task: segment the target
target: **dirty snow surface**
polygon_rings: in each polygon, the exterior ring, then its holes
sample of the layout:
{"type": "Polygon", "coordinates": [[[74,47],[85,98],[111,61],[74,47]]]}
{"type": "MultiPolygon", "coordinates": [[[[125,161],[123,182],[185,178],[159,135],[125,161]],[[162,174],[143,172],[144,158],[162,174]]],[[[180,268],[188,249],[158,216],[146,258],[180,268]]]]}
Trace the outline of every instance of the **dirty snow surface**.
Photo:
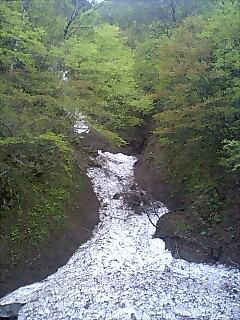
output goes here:
{"type": "Polygon", "coordinates": [[[75,123],[74,128],[75,132],[81,135],[82,134],[84,134],[89,133],[90,129],[85,117],[83,116],[85,115],[79,114],[78,113],[77,119],[75,123]]]}
{"type": "MultiPolygon", "coordinates": [[[[212,266],[191,263],[181,260],[175,260],[165,248],[164,242],[159,239],[152,239],[154,229],[146,214],[137,214],[127,207],[123,200],[123,194],[128,192],[133,183],[133,168],[136,158],[129,156],[99,152],[98,160],[101,166],[90,169],[88,173],[93,182],[95,190],[101,203],[100,215],[101,221],[94,233],[92,239],[80,247],[66,265],[42,282],[25,287],[19,289],[0,300],[0,309],[7,305],[14,304],[23,304],[18,316],[20,320],[55,320],[68,319],[74,320],[81,319],[92,320],[96,319],[119,320],[148,320],[217,319],[240,320],[239,294],[240,282],[240,275],[238,270],[228,269],[222,266],[212,266]]],[[[160,216],[168,210],[162,205],[158,203],[158,212],[160,216]]],[[[145,208],[153,219],[157,219],[150,208],[145,208]]]]}

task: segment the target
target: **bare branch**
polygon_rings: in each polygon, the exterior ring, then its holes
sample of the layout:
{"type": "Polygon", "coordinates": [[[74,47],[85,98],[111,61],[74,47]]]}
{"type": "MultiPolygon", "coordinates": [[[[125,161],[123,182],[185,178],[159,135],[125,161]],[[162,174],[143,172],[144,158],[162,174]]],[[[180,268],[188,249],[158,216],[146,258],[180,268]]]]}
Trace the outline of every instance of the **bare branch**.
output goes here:
{"type": "Polygon", "coordinates": [[[77,9],[77,3],[75,3],[73,10],[70,17],[64,30],[64,38],[66,38],[68,32],[70,27],[78,15],[80,11],[80,8],[77,9]]]}
{"type": "Polygon", "coordinates": [[[86,16],[87,16],[91,14],[95,11],[97,10],[98,6],[95,7],[94,10],[91,11],[84,15],[79,24],[75,27],[74,28],[74,23],[79,16],[86,11],[87,11],[91,8],[93,4],[91,4],[87,1],[83,1],[77,0],[79,1],[74,1],[74,5],[73,10],[64,29],[64,39],[69,39],[73,34],[75,32],[80,28],[86,16]],[[69,34],[70,32],[70,36],[69,34]]]}
{"type": "Polygon", "coordinates": [[[146,213],[151,224],[156,228],[157,227],[153,222],[151,218],[149,213],[146,211],[146,213]]]}
{"type": "MultiPolygon", "coordinates": [[[[85,14],[83,16],[78,24],[74,27],[73,26],[71,30],[70,27],[71,26],[70,24],[68,31],[66,32],[70,34],[66,34],[64,37],[67,41],[77,30],[82,29],[87,29],[92,27],[90,26],[82,26],[82,25],[86,18],[87,17],[94,13],[95,12],[99,9],[99,6],[97,6],[94,8],[90,11],[89,11],[85,14]]],[[[102,4],[103,3],[99,4],[102,5],[102,4]]]]}
{"type": "Polygon", "coordinates": [[[177,23],[176,14],[176,9],[177,3],[176,5],[176,0],[170,0],[170,4],[169,2],[171,13],[172,19],[175,25],[177,23]]]}
{"type": "Polygon", "coordinates": [[[28,11],[30,5],[32,1],[33,0],[22,0],[21,3],[21,9],[23,16],[25,16],[27,12],[27,9],[28,11]]]}

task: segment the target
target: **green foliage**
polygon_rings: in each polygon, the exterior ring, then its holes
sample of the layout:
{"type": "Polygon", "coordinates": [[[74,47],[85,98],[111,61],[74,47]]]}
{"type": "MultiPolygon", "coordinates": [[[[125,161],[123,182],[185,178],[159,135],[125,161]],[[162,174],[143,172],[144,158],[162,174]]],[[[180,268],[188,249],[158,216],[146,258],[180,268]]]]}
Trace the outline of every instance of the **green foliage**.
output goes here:
{"type": "Polygon", "coordinates": [[[35,67],[35,60],[37,56],[44,52],[44,47],[41,42],[41,38],[43,34],[43,30],[39,28],[32,28],[32,27],[27,19],[22,19],[21,13],[17,11],[18,5],[13,2],[9,2],[4,0],[1,4],[0,9],[0,19],[1,23],[0,34],[0,69],[5,69],[14,68],[15,65],[22,66],[29,70],[35,67]]]}
{"type": "Polygon", "coordinates": [[[127,145],[127,142],[120,137],[120,136],[113,132],[108,130],[103,126],[99,125],[94,125],[94,130],[95,128],[97,132],[99,132],[104,138],[105,136],[106,140],[113,144],[115,146],[122,147],[127,145]]]}
{"type": "Polygon", "coordinates": [[[65,217],[63,207],[68,198],[71,189],[73,168],[72,161],[73,156],[69,133],[73,131],[73,120],[71,110],[61,105],[62,97],[65,96],[58,74],[48,71],[49,64],[53,59],[42,40],[47,33],[39,26],[33,26],[28,18],[21,10],[20,1],[2,1],[0,8],[1,27],[0,32],[0,84],[0,220],[0,241],[7,243],[11,248],[13,257],[23,251],[27,247],[38,244],[48,237],[49,233],[64,223],[65,217]]]}
{"type": "Polygon", "coordinates": [[[220,190],[225,176],[229,182],[233,174],[236,182],[240,165],[239,130],[240,121],[239,112],[239,18],[237,1],[197,1],[193,0],[149,1],[106,1],[102,4],[96,4],[83,0],[50,0],[12,1],[2,0],[0,7],[0,211],[1,238],[20,245],[24,242],[36,244],[42,241],[55,227],[64,223],[63,206],[69,196],[73,177],[73,155],[71,142],[74,134],[73,129],[77,114],[84,114],[92,126],[118,146],[126,145],[133,131],[144,135],[145,129],[154,127],[147,147],[148,159],[163,169],[167,176],[195,196],[194,209],[208,213],[208,220],[219,222],[218,213],[222,205],[220,190]],[[63,71],[67,72],[68,80],[62,78],[63,71]]]}
{"type": "Polygon", "coordinates": [[[193,0],[165,0],[161,1],[149,0],[114,0],[110,1],[106,1],[99,11],[100,14],[104,20],[110,23],[119,25],[123,30],[135,25],[148,25],[155,21],[162,21],[166,25],[173,26],[188,16],[195,15],[207,12],[212,7],[212,0],[206,0],[199,1],[193,0]]]}
{"type": "Polygon", "coordinates": [[[135,75],[137,82],[141,89],[145,92],[154,92],[157,85],[159,81],[158,66],[158,62],[160,57],[160,45],[159,40],[153,37],[149,37],[142,42],[138,43],[136,47],[135,62],[134,71],[135,69],[135,75]]]}
{"type": "MultiPolygon", "coordinates": [[[[159,80],[155,88],[156,102],[155,127],[152,140],[153,150],[157,150],[164,154],[165,170],[169,178],[182,185],[197,198],[200,204],[198,210],[203,211],[215,210],[213,203],[221,204],[221,195],[219,191],[223,177],[228,174],[220,164],[233,171],[237,171],[239,167],[239,83],[238,79],[239,71],[239,27],[236,2],[227,1],[221,6],[217,6],[214,13],[207,21],[200,17],[192,17],[188,18],[172,32],[172,36],[163,38],[160,43],[160,56],[158,64],[159,80]],[[202,207],[203,202],[208,205],[206,209],[202,207]]],[[[155,162],[159,161],[155,154],[155,162]]]]}
{"type": "MultiPolygon", "coordinates": [[[[4,232],[7,236],[3,237],[5,241],[11,241],[11,246],[17,254],[22,254],[22,246],[27,242],[34,246],[38,245],[49,237],[50,232],[56,231],[63,226],[66,218],[63,208],[64,204],[69,197],[69,192],[62,188],[51,187],[49,186],[45,189],[33,188],[32,193],[28,192],[28,196],[30,195],[34,198],[30,208],[20,208],[25,213],[21,212],[15,213],[14,222],[9,229],[11,229],[4,232]],[[48,193],[46,198],[46,192],[48,193]]],[[[4,219],[2,219],[3,223],[4,219]]]]}
{"type": "Polygon", "coordinates": [[[98,22],[96,16],[89,14],[95,9],[86,1],[55,0],[9,1],[3,0],[0,7],[0,110],[0,240],[11,244],[13,256],[30,244],[37,245],[48,237],[49,233],[64,223],[65,214],[62,209],[70,194],[73,178],[73,154],[71,144],[76,116],[80,113],[87,115],[89,122],[104,136],[115,144],[121,146],[127,143],[122,137],[127,137],[127,130],[140,124],[152,108],[152,99],[150,95],[145,95],[137,85],[134,75],[134,51],[127,46],[126,40],[118,27],[98,22]],[[63,70],[67,70],[69,79],[65,81],[61,78],[63,70]]]}
{"type": "Polygon", "coordinates": [[[67,142],[59,135],[52,133],[48,133],[35,137],[29,137],[24,140],[19,138],[10,137],[0,140],[0,160],[1,166],[0,189],[0,202],[1,238],[13,241],[27,241],[35,245],[47,237],[50,231],[64,222],[64,216],[61,208],[68,197],[71,184],[72,163],[71,150],[67,142]],[[5,219],[14,221],[7,228],[4,223],[5,219]],[[14,230],[14,240],[12,236],[12,227],[14,230]]]}
{"type": "Polygon", "coordinates": [[[224,140],[224,144],[223,148],[225,155],[225,156],[222,160],[222,164],[227,168],[233,171],[239,171],[240,169],[240,141],[233,140],[229,141],[230,140],[224,140]]]}
{"type": "Polygon", "coordinates": [[[74,37],[68,40],[66,44],[66,64],[69,70],[74,87],[78,86],[78,92],[76,92],[76,98],[77,104],[82,106],[81,110],[100,125],[105,125],[106,129],[121,133],[128,128],[138,125],[142,120],[142,115],[149,112],[152,107],[152,101],[150,96],[144,96],[138,88],[134,78],[134,56],[132,50],[127,47],[123,38],[121,37],[119,28],[104,24],[96,27],[94,31],[80,37],[74,37]]]}
{"type": "Polygon", "coordinates": [[[75,1],[67,0],[35,0],[27,1],[24,7],[24,0],[22,0],[23,13],[27,16],[32,24],[37,27],[43,28],[46,32],[43,39],[45,45],[49,48],[54,46],[58,46],[65,38],[68,38],[75,34],[81,33],[81,28],[84,28],[90,26],[89,19],[88,20],[89,11],[92,7],[90,3],[86,0],[79,0],[75,1]]]}

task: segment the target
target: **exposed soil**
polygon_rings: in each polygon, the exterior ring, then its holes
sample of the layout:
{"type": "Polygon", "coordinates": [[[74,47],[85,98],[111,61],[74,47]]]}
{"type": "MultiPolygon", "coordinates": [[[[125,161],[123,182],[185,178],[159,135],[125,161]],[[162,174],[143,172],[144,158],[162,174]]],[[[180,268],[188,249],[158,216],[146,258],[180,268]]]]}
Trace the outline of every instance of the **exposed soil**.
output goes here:
{"type": "Polygon", "coordinates": [[[160,171],[145,162],[144,156],[140,156],[135,168],[135,177],[136,181],[141,188],[148,192],[148,196],[153,200],[158,200],[163,202],[169,209],[170,213],[162,216],[158,222],[156,230],[155,237],[164,239],[166,246],[176,258],[182,258],[188,261],[194,262],[213,263],[217,262],[238,267],[240,266],[240,217],[238,204],[228,212],[224,211],[220,213],[220,222],[212,224],[201,223],[198,218],[198,212],[191,211],[191,196],[177,190],[175,186],[162,178],[160,171]]]}
{"type": "Polygon", "coordinates": [[[88,153],[91,153],[96,154],[97,150],[108,151],[106,152],[117,153],[123,153],[127,155],[131,155],[137,153],[135,146],[137,142],[131,141],[128,145],[123,147],[119,147],[115,145],[108,140],[98,132],[93,129],[91,129],[91,131],[87,134],[83,140],[81,140],[81,144],[86,148],[88,153]]]}
{"type": "MultiPolygon", "coordinates": [[[[44,278],[53,273],[60,267],[65,264],[79,246],[81,244],[91,238],[92,231],[99,220],[98,215],[98,210],[99,204],[96,196],[94,192],[90,181],[86,174],[82,173],[79,169],[76,173],[79,184],[72,197],[65,209],[67,217],[66,223],[63,229],[51,235],[50,238],[37,249],[30,249],[27,255],[28,257],[27,261],[22,261],[16,265],[12,265],[9,260],[0,261],[0,297],[17,288],[24,285],[43,280],[44,278]]],[[[84,171],[85,159],[81,162],[79,157],[78,169],[82,167],[84,171]]]]}
{"type": "Polygon", "coordinates": [[[147,191],[149,196],[153,200],[157,200],[162,201],[165,205],[173,210],[177,210],[178,208],[182,208],[186,206],[190,201],[186,194],[180,192],[175,190],[174,185],[169,182],[165,181],[162,177],[160,171],[155,168],[146,162],[144,156],[140,155],[137,162],[135,166],[135,180],[143,190],[147,191]]]}

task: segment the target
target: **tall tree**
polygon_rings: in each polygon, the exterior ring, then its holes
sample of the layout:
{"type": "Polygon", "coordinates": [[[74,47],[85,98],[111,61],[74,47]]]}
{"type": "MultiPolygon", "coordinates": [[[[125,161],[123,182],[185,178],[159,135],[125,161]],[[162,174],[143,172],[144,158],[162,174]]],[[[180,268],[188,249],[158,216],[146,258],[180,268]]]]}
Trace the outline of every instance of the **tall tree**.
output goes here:
{"type": "Polygon", "coordinates": [[[172,37],[161,40],[159,67],[159,85],[156,91],[157,97],[156,111],[160,111],[155,115],[156,125],[152,139],[152,145],[161,149],[161,157],[156,156],[156,161],[160,161],[162,166],[164,166],[170,177],[184,185],[190,191],[198,195],[203,194],[210,198],[214,194],[219,196],[219,189],[221,177],[228,174],[221,166],[222,164],[236,172],[239,168],[239,106],[238,85],[239,61],[238,57],[239,47],[239,28],[236,2],[226,1],[223,5],[217,6],[215,13],[208,21],[195,17],[187,18],[173,33],[172,37]],[[225,29],[221,28],[224,22],[225,29]]]}
{"type": "Polygon", "coordinates": [[[106,125],[110,129],[116,130],[120,132],[129,127],[135,126],[141,122],[141,115],[150,110],[151,106],[151,98],[142,94],[138,89],[134,79],[134,62],[132,50],[127,47],[124,40],[121,36],[119,28],[105,24],[97,26],[91,34],[88,33],[84,36],[77,38],[70,39],[67,43],[66,62],[73,80],[77,81],[86,86],[87,81],[89,90],[83,94],[79,93],[78,101],[85,111],[95,119],[98,123],[106,125]]]}

